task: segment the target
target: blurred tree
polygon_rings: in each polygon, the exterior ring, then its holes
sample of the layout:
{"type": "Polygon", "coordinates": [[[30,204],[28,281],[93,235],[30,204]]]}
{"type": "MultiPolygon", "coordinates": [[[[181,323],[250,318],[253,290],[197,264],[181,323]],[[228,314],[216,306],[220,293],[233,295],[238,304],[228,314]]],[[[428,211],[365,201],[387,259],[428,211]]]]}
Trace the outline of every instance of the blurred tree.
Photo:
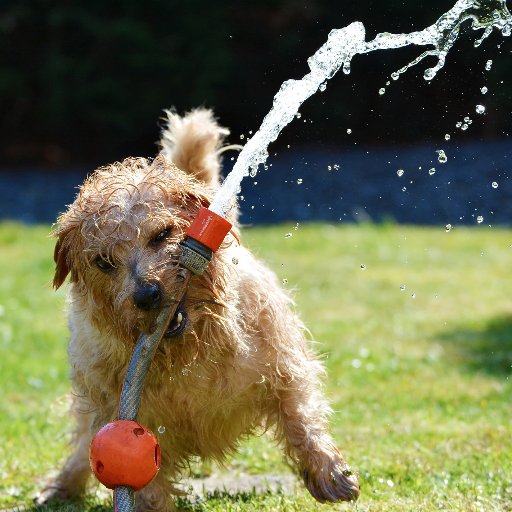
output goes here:
{"type": "MultiPolygon", "coordinates": [[[[438,0],[427,3],[398,0],[364,2],[329,0],[292,1],[260,0],[246,4],[235,1],[177,0],[118,1],[90,0],[4,0],[0,9],[0,151],[4,162],[103,162],[129,154],[153,155],[158,134],[157,120],[164,108],[175,106],[180,112],[200,105],[213,106],[223,124],[232,127],[235,137],[244,131],[257,128],[280,84],[287,78],[300,77],[307,72],[306,60],[325,40],[330,29],[342,27],[357,19],[364,21],[370,39],[379,31],[409,31],[426,27],[452,6],[455,0],[438,0]]],[[[406,50],[357,58],[353,65],[359,81],[341,76],[330,81],[326,94],[304,106],[305,117],[319,122],[307,127],[309,140],[338,145],[349,143],[340,137],[346,126],[359,129],[359,141],[375,143],[382,139],[409,142],[440,132],[434,120],[443,119],[450,103],[453,113],[469,109],[482,79],[484,62],[495,49],[498,36],[477,52],[472,46],[473,36],[460,43],[461,52],[454,52],[446,69],[432,84],[425,84],[418,69],[393,86],[389,101],[379,103],[377,92],[392,71],[404,65],[417,50],[406,50]],[[396,122],[397,105],[400,112],[417,112],[418,116],[408,116],[407,124],[396,122]]],[[[495,75],[506,83],[490,100],[497,108],[488,110],[487,128],[499,135],[507,122],[496,113],[503,102],[510,102],[510,72],[505,65],[495,75]]],[[[289,128],[289,133],[302,139],[305,126],[289,128]]]]}

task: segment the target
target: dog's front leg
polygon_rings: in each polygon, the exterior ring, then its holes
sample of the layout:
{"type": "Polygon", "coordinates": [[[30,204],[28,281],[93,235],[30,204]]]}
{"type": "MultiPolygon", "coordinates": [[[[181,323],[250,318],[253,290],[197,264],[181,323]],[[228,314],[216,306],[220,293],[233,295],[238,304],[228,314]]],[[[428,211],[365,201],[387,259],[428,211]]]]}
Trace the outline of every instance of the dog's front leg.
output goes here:
{"type": "Polygon", "coordinates": [[[359,488],[357,476],[353,474],[327,430],[327,416],[330,410],[320,390],[317,378],[318,370],[318,362],[311,360],[300,362],[300,366],[303,370],[300,380],[295,376],[283,374],[281,378],[282,387],[277,390],[280,428],[284,436],[287,453],[299,468],[309,492],[320,502],[354,501],[359,496],[359,488]]]}
{"type": "Polygon", "coordinates": [[[89,446],[92,438],[91,431],[91,427],[93,420],[93,414],[90,412],[91,408],[80,399],[76,399],[72,409],[77,422],[77,427],[73,435],[73,439],[72,443],[74,451],[67,461],[57,477],[41,492],[36,500],[37,504],[44,504],[53,501],[65,501],[79,499],[85,494],[86,485],[91,473],[89,461],[89,446]]]}

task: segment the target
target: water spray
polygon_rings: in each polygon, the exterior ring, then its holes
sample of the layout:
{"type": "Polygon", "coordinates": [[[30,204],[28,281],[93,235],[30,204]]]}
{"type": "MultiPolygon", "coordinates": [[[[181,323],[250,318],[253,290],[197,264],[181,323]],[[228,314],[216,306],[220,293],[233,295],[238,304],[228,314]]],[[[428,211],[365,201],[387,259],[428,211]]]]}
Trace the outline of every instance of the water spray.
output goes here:
{"type": "Polygon", "coordinates": [[[438,59],[435,66],[424,71],[424,80],[432,80],[445,63],[446,57],[457,39],[462,23],[470,21],[472,30],[484,30],[482,36],[475,43],[476,47],[497,28],[505,37],[512,33],[512,17],[506,6],[506,0],[457,0],[456,5],[425,30],[404,34],[379,33],[372,41],[366,42],[364,25],[357,21],[344,28],[330,31],[327,42],[307,61],[311,71],[300,80],[289,80],[283,83],[275,97],[272,108],[259,129],[243,148],[232,170],[216,194],[210,208],[202,208],[186,232],[186,237],[180,245],[181,284],[177,289],[171,305],[160,313],[154,333],[140,335],[134,350],[123,385],[119,409],[119,419],[101,428],[92,441],[90,459],[93,471],[99,480],[114,491],[114,508],[116,512],[132,512],[134,508],[134,491],[141,489],[153,479],[160,467],[160,450],[155,436],[145,427],[136,422],[145,378],[157,347],[164,335],[194,275],[202,275],[232,226],[226,219],[233,197],[239,193],[242,179],[248,175],[254,176],[268,157],[267,146],[276,139],[283,128],[293,120],[303,102],[318,90],[325,89],[325,83],[342,67],[345,74],[349,74],[351,60],[356,55],[383,49],[399,48],[413,44],[434,47],[423,52],[415,60],[390,75],[393,80],[428,56],[433,56],[438,59]]]}

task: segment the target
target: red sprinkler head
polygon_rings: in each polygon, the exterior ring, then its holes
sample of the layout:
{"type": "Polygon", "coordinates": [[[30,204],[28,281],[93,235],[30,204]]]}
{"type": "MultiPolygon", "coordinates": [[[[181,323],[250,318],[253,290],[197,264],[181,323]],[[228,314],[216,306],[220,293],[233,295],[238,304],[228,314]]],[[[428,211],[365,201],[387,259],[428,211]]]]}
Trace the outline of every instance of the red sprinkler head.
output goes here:
{"type": "Polygon", "coordinates": [[[129,487],[136,491],[146,486],[156,475],[160,467],[161,459],[160,447],[154,434],[146,427],[134,421],[122,420],[116,420],[102,427],[95,435],[90,446],[90,465],[97,479],[108,488],[113,489],[119,486],[129,487]]]}

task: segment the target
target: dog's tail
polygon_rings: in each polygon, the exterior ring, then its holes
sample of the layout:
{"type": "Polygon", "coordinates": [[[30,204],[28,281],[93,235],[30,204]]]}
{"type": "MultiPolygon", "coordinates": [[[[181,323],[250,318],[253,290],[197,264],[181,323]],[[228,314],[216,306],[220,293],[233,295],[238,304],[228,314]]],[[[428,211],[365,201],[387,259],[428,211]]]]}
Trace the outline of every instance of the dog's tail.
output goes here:
{"type": "Polygon", "coordinates": [[[234,148],[234,146],[222,147],[225,136],[229,135],[229,130],[218,125],[211,110],[205,109],[195,109],[182,117],[171,110],[166,110],[165,123],[160,142],[161,152],[165,157],[173,162],[177,167],[210,185],[215,186],[219,184],[220,163],[220,155],[224,150],[234,148]]]}

